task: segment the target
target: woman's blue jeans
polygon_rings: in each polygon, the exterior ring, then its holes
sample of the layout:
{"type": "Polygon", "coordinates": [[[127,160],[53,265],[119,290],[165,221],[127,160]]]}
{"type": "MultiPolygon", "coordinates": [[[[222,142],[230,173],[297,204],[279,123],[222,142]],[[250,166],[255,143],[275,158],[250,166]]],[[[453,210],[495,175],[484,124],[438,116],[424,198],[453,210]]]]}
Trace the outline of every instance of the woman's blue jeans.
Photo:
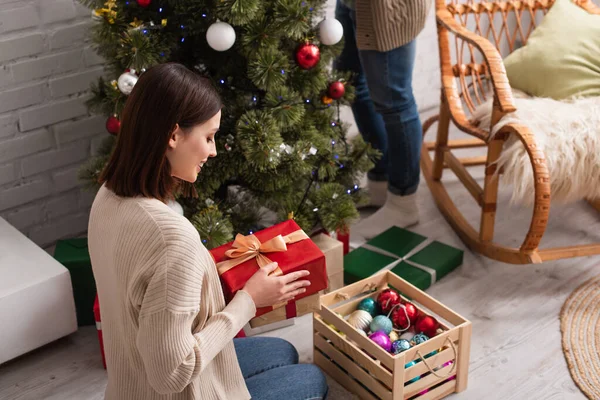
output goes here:
{"type": "Polygon", "coordinates": [[[368,174],[369,179],[377,181],[388,181],[388,191],[398,195],[408,195],[416,192],[419,183],[420,165],[420,155],[422,140],[422,127],[412,89],[412,78],[416,49],[415,39],[402,47],[385,52],[369,50],[358,50],[356,42],[355,11],[346,6],[338,0],[336,8],[336,17],[343,26],[345,43],[343,51],[335,63],[335,69],[352,72],[354,76],[353,84],[356,90],[356,96],[352,109],[357,126],[365,141],[382,152],[383,157],[368,174]]]}
{"type": "Polygon", "coordinates": [[[327,398],[328,386],[324,375],[318,367],[312,364],[298,364],[298,354],[295,348],[288,342],[282,339],[266,337],[252,337],[248,338],[233,339],[237,356],[245,382],[253,400],[319,400],[327,398]]]}

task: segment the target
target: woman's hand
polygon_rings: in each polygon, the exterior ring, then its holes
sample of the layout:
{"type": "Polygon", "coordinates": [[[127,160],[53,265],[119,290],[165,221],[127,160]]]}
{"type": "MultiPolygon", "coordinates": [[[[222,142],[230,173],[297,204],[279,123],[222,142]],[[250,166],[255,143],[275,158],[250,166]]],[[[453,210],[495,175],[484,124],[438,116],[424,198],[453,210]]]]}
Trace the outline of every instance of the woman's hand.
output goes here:
{"type": "Polygon", "coordinates": [[[271,306],[280,303],[289,301],[306,291],[306,287],[310,285],[310,281],[306,280],[298,280],[301,278],[309,275],[309,271],[305,270],[294,272],[281,276],[269,276],[270,273],[277,269],[278,263],[272,263],[262,268],[260,268],[247,282],[243,289],[253,298],[256,308],[271,306]]]}

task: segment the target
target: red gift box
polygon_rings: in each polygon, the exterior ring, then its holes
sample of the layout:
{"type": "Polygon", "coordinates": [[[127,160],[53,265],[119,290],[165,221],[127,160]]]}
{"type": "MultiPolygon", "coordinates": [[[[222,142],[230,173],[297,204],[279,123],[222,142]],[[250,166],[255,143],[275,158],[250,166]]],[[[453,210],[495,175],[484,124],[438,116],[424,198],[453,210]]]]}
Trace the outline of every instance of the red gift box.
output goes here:
{"type": "MultiPolygon", "coordinates": [[[[307,270],[311,272],[307,278],[311,283],[305,292],[294,299],[299,300],[323,290],[328,287],[325,259],[325,255],[308,237],[293,220],[288,220],[248,236],[238,235],[235,241],[211,250],[219,271],[226,300],[231,300],[237,291],[243,288],[248,279],[259,269],[259,265],[263,266],[271,262],[277,262],[279,267],[274,273],[283,275],[300,270],[307,270]],[[239,261],[239,265],[233,265],[239,261]]],[[[295,317],[294,302],[290,302],[286,307],[288,317],[295,317]]],[[[262,307],[257,310],[256,317],[272,311],[274,307],[262,307]]]]}
{"type": "Polygon", "coordinates": [[[100,311],[98,295],[96,295],[93,308],[94,318],[95,316],[96,327],[98,332],[98,336],[103,365],[106,370],[106,363],[103,343],[103,339],[101,323],[100,311]]]}

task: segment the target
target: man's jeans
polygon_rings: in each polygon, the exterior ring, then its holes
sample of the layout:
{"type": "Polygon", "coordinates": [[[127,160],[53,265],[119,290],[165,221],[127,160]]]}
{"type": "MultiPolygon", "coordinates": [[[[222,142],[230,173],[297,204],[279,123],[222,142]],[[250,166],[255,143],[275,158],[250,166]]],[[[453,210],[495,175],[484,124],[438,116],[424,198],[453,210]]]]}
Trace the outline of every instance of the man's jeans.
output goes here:
{"type": "Polygon", "coordinates": [[[356,90],[356,95],[352,110],[359,130],[365,141],[383,153],[383,157],[368,174],[369,179],[377,181],[388,181],[388,191],[398,195],[410,195],[418,189],[420,168],[419,164],[422,139],[422,127],[412,89],[412,76],[415,58],[416,46],[415,40],[401,47],[385,52],[357,49],[355,34],[355,11],[346,6],[338,0],[336,8],[336,17],[343,26],[345,44],[342,53],[334,65],[336,69],[353,72],[355,76],[353,83],[356,90]]]}

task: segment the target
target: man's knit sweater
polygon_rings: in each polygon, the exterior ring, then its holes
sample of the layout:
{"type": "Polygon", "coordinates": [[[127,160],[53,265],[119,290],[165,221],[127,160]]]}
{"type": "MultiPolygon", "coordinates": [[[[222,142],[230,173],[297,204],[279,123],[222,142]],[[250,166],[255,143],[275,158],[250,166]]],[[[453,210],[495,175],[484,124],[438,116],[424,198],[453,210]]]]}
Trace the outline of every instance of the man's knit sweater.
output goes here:
{"type": "Polygon", "coordinates": [[[431,5],[431,0],[341,0],[349,7],[356,10],[356,35],[357,47],[361,50],[389,51],[411,42],[423,30],[431,5]]]}

